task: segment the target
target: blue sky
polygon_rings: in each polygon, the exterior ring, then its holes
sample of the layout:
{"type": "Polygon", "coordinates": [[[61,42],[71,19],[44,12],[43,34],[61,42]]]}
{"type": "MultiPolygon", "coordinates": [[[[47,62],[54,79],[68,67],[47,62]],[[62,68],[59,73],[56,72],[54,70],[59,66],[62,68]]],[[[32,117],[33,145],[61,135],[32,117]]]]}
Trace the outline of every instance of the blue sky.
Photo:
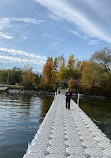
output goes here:
{"type": "Polygon", "coordinates": [[[107,47],[111,48],[111,10],[110,8],[111,4],[110,0],[104,1],[106,0],[53,0],[55,1],[47,0],[3,0],[5,1],[0,0],[0,69],[5,68],[9,68],[18,67],[23,68],[25,64],[27,64],[34,69],[35,72],[41,72],[44,64],[48,56],[57,57],[63,54],[67,62],[70,55],[74,54],[75,58],[82,60],[88,60],[95,51],[107,47]]]}

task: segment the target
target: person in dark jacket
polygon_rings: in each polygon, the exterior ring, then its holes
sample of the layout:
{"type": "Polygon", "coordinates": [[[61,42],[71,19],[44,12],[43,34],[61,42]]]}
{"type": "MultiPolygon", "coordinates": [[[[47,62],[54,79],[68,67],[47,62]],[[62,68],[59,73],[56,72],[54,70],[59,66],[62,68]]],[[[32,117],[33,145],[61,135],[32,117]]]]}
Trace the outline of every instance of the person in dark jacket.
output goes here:
{"type": "Polygon", "coordinates": [[[71,93],[70,88],[67,88],[65,95],[66,97],[66,108],[70,109],[70,101],[72,97],[72,91],[71,93]]]}

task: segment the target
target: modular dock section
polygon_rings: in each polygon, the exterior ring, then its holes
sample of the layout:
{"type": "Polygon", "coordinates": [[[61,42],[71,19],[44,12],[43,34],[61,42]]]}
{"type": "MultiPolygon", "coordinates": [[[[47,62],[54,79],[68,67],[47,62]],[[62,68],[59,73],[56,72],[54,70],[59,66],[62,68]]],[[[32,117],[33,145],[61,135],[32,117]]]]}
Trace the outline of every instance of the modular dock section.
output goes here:
{"type": "Polygon", "coordinates": [[[70,109],[66,109],[65,104],[65,97],[63,94],[59,94],[54,97],[54,100],[39,129],[35,135],[30,145],[28,145],[28,148],[23,158],[111,158],[111,142],[105,135],[96,125],[80,108],[72,99],[71,102],[71,107],[70,109]]]}

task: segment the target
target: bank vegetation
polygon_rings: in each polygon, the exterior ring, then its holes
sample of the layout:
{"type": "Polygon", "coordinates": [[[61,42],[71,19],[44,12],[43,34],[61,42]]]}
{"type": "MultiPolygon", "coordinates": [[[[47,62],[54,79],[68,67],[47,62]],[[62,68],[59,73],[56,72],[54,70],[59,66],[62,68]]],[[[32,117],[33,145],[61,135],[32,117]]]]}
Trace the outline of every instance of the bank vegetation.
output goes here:
{"type": "Polygon", "coordinates": [[[71,54],[67,62],[63,55],[54,58],[52,57],[48,57],[46,62],[43,68],[42,74],[36,73],[34,73],[32,68],[26,67],[22,69],[15,67],[12,69],[4,69],[0,70],[0,83],[3,84],[18,85],[16,84],[23,86],[24,89],[35,90],[50,91],[54,91],[58,88],[63,88],[70,87],[73,92],[78,93],[82,93],[92,95],[102,95],[107,97],[111,96],[111,51],[108,47],[103,49],[95,52],[89,60],[79,61],[81,60],[75,59],[74,54],[71,54]],[[60,81],[64,81],[63,80],[67,81],[64,87],[63,83],[60,81]]]}

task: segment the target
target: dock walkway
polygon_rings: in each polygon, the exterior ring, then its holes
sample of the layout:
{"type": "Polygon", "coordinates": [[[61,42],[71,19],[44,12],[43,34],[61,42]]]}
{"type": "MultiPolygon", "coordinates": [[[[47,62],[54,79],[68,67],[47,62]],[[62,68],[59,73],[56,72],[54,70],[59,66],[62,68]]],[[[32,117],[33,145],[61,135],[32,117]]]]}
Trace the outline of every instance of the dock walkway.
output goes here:
{"type": "Polygon", "coordinates": [[[55,96],[54,100],[40,127],[31,143],[28,147],[27,151],[23,158],[91,158],[111,158],[111,142],[105,135],[95,124],[78,106],[72,99],[71,102],[71,106],[70,110],[65,108],[65,96],[62,94],[57,94],[59,95],[55,96]]]}

